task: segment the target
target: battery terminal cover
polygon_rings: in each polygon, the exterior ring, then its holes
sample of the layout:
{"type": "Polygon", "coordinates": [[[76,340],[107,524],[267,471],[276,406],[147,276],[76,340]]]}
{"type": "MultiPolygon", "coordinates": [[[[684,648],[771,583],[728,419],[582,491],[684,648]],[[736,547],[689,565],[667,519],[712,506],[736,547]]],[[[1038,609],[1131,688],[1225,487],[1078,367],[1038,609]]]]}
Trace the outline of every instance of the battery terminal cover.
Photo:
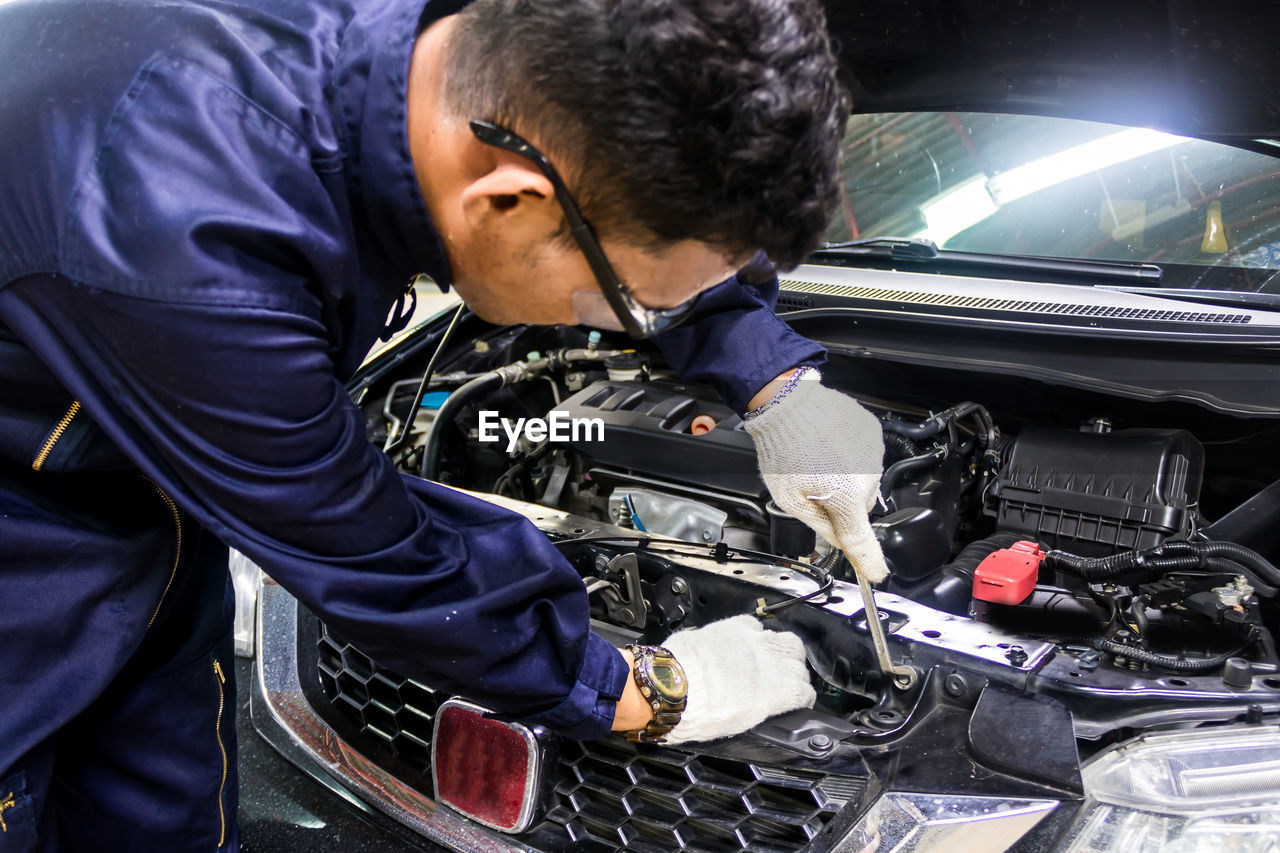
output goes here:
{"type": "Polygon", "coordinates": [[[1034,591],[1038,578],[1040,565],[1046,555],[1036,542],[1020,541],[1008,548],[997,550],[985,558],[975,570],[973,585],[973,598],[999,604],[1015,605],[1024,602],[1034,591]]]}

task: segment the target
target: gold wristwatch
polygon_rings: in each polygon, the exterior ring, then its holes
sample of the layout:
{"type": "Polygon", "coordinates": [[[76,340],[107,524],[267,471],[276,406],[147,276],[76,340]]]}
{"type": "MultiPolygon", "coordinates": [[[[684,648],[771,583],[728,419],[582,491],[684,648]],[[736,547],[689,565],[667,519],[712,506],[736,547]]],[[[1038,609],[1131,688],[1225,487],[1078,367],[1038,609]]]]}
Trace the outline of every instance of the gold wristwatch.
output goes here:
{"type": "Polygon", "coordinates": [[[687,682],[683,668],[671,653],[663,647],[642,645],[627,645],[626,649],[634,656],[633,677],[642,696],[654,710],[654,718],[643,729],[626,733],[627,738],[633,742],[662,743],[669,732],[679,724],[687,699],[687,682]]]}

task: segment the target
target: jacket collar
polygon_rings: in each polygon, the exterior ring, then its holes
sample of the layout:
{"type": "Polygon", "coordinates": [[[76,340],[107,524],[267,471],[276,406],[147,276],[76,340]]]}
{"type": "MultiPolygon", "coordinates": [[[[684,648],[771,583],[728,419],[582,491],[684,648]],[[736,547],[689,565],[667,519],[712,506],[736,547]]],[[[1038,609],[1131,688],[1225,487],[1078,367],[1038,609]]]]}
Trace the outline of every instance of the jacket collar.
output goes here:
{"type": "Polygon", "coordinates": [[[452,278],[441,240],[430,219],[417,182],[409,150],[406,121],[406,95],[409,66],[418,33],[436,19],[457,11],[466,3],[455,0],[376,0],[358,3],[356,13],[343,38],[334,73],[337,113],[344,129],[347,185],[362,244],[374,254],[363,261],[369,272],[402,286],[423,272],[445,287],[452,278]]]}

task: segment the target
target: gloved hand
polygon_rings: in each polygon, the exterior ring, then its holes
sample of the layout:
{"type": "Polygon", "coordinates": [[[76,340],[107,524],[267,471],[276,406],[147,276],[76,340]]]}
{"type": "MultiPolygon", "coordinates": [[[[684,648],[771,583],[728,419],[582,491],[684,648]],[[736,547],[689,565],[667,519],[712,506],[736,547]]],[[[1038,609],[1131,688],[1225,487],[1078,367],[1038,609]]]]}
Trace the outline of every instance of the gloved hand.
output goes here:
{"type": "Polygon", "coordinates": [[[665,738],[668,743],[712,740],[740,733],[770,717],[803,707],[812,707],[816,695],[810,684],[802,641],[795,634],[765,630],[758,619],[751,615],[743,615],[716,622],[701,628],[678,631],[663,643],[684,669],[688,686],[687,705],[680,722],[665,738]]]}
{"type": "Polygon", "coordinates": [[[849,396],[821,385],[819,372],[810,368],[781,399],[776,398],[759,414],[749,418],[744,425],[755,443],[761,472],[771,496],[780,508],[803,521],[827,540],[841,549],[871,583],[879,583],[889,572],[867,516],[878,501],[884,451],[882,428],[878,419],[849,396]]]}

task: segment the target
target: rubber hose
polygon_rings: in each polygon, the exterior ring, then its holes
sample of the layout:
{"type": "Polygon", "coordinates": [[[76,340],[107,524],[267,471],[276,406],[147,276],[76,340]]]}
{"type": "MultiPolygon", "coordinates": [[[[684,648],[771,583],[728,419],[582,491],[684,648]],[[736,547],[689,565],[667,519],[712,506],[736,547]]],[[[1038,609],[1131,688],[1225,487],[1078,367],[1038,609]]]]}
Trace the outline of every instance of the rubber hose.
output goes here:
{"type": "Polygon", "coordinates": [[[885,458],[895,460],[912,457],[920,455],[920,451],[917,445],[912,439],[897,433],[886,431],[883,435],[885,450],[885,458]]]}
{"type": "Polygon", "coordinates": [[[1145,640],[1149,625],[1149,620],[1146,614],[1146,606],[1147,602],[1145,597],[1139,596],[1134,601],[1130,609],[1130,612],[1138,629],[1139,636],[1145,640]]]}
{"type": "Polygon", "coordinates": [[[979,420],[987,412],[983,406],[975,402],[963,402],[952,407],[945,412],[943,414],[947,420],[958,420],[975,413],[979,413],[979,420]]]}
{"type": "Polygon", "coordinates": [[[1256,642],[1258,632],[1254,629],[1244,644],[1232,651],[1213,657],[1194,660],[1189,660],[1163,655],[1144,649],[1115,642],[1102,637],[1095,638],[1091,643],[1094,649],[1174,671],[1188,673],[1204,672],[1220,668],[1230,658],[1240,655],[1256,642]]]}
{"type": "Polygon", "coordinates": [[[884,471],[881,482],[881,494],[887,501],[898,479],[905,474],[917,470],[930,467],[943,459],[946,454],[946,449],[940,449],[895,462],[884,471]]]}
{"type": "Polygon", "coordinates": [[[463,408],[473,399],[501,387],[504,383],[503,375],[495,371],[490,371],[466,383],[450,394],[438,411],[428,435],[419,475],[426,479],[435,480],[439,475],[442,440],[443,435],[463,408]]]}
{"type": "Polygon", "coordinates": [[[977,439],[980,447],[985,450],[991,447],[995,441],[995,433],[994,422],[986,408],[977,402],[962,402],[941,413],[940,417],[948,424],[952,424],[972,415],[978,426],[977,439]]]}
{"type": "Polygon", "coordinates": [[[926,439],[935,436],[943,430],[946,425],[945,419],[936,416],[918,424],[914,424],[894,418],[882,421],[882,427],[886,432],[890,432],[913,439],[926,439]]]}

